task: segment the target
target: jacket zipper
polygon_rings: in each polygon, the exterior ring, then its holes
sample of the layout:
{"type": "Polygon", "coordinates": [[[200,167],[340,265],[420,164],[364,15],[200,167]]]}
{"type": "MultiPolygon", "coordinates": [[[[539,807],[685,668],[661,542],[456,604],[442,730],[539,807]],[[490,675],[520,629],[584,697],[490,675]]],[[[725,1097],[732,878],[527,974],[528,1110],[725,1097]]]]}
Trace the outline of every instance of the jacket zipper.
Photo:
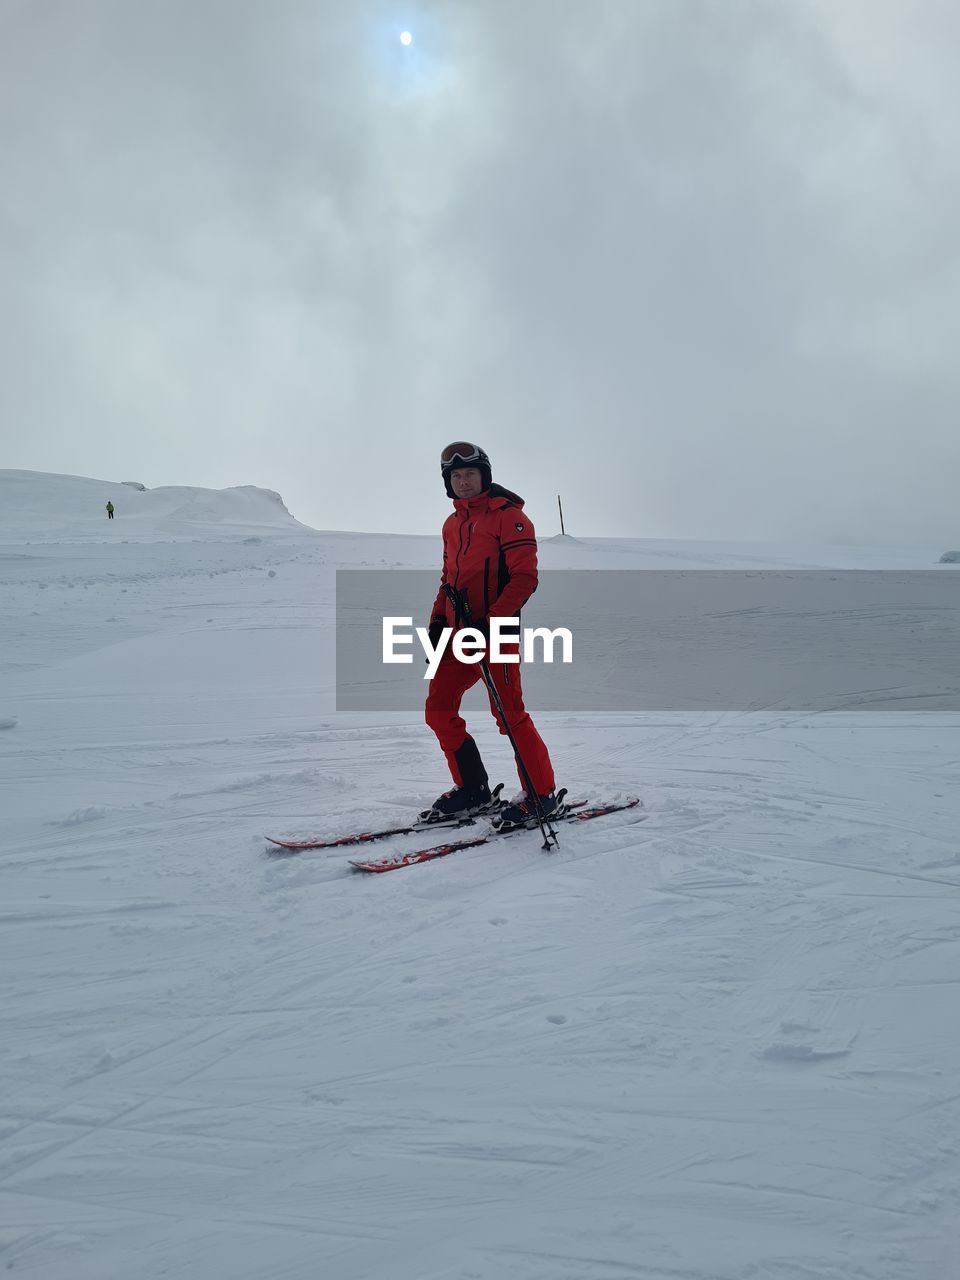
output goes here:
{"type": "Polygon", "coordinates": [[[455,587],[458,587],[459,582],[460,562],[461,555],[468,552],[472,537],[473,521],[469,521],[467,529],[468,534],[466,546],[463,546],[463,526],[461,526],[458,550],[456,561],[456,574],[455,587]]]}
{"type": "Polygon", "coordinates": [[[455,572],[454,587],[457,588],[459,583],[460,559],[463,549],[462,545],[463,539],[464,523],[460,524],[458,549],[455,561],[455,572]]]}

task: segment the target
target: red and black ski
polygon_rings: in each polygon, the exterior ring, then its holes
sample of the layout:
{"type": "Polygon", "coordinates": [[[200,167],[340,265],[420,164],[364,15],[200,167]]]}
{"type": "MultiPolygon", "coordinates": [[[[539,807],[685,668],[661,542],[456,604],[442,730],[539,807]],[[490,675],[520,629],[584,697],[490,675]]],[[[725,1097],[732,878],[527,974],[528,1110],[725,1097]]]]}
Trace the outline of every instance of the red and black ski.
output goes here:
{"type": "Polygon", "coordinates": [[[399,826],[358,833],[332,838],[307,837],[296,839],[277,838],[268,836],[264,837],[270,844],[281,850],[292,852],[346,847],[371,843],[392,837],[439,828],[458,828],[474,825],[477,819],[495,816],[505,804],[499,797],[504,784],[500,783],[493,789],[491,802],[482,809],[474,811],[471,815],[447,820],[431,820],[427,815],[432,811],[424,810],[414,822],[399,826]]]}
{"type": "MultiPolygon", "coordinates": [[[[493,830],[486,834],[472,839],[453,841],[404,854],[369,860],[351,860],[351,865],[360,872],[382,873],[437,859],[461,850],[484,845],[503,837],[532,829],[528,827],[512,827],[505,830],[493,830]]],[[[588,807],[586,800],[565,803],[559,812],[550,815],[550,821],[586,821],[639,806],[641,802],[636,796],[622,802],[588,807]]]]}

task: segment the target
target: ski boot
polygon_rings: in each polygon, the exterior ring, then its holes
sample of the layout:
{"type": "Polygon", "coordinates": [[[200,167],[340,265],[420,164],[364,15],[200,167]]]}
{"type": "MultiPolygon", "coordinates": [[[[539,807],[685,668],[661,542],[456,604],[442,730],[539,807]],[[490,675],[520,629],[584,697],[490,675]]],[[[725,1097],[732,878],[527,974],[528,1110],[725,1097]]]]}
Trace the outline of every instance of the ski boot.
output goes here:
{"type": "Polygon", "coordinates": [[[436,816],[436,820],[443,820],[458,817],[468,817],[484,809],[491,803],[492,795],[486,783],[474,787],[456,786],[439,797],[427,813],[431,817],[436,816]]]}
{"type": "Polygon", "coordinates": [[[440,796],[429,810],[423,811],[420,816],[420,822],[430,825],[440,822],[446,823],[461,820],[466,824],[475,816],[481,813],[499,810],[501,803],[498,796],[503,784],[497,786],[491,793],[486,771],[474,740],[468,735],[461,746],[454,754],[461,782],[440,796]]]}
{"type": "Polygon", "coordinates": [[[493,820],[493,824],[496,829],[503,831],[516,828],[531,828],[537,826],[540,817],[546,820],[559,815],[559,803],[557,794],[553,792],[546,795],[538,796],[540,815],[526,792],[517,800],[505,805],[493,820]]]}

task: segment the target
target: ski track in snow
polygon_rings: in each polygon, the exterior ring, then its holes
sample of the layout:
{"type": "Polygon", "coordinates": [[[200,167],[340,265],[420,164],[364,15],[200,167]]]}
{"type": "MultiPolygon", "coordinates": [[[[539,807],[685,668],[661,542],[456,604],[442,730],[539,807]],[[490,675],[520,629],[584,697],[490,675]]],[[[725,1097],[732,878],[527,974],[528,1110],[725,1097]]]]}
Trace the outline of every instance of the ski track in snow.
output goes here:
{"type": "MultiPolygon", "coordinates": [[[[540,715],[564,784],[602,796],[639,792],[645,811],[562,828],[556,853],[524,834],[379,878],[353,874],[346,849],[269,857],[262,833],[337,834],[405,819],[445,785],[437,747],[417,716],[338,716],[333,709],[333,571],[339,565],[433,566],[436,540],[311,533],[295,525],[254,492],[190,499],[190,537],[176,542],[166,515],[139,521],[135,542],[107,541],[101,525],[48,539],[0,512],[2,716],[0,795],[4,816],[0,918],[0,1264],[15,1275],[55,1280],[333,1276],[340,1280],[945,1280],[956,1273],[960,1179],[960,798],[960,716],[928,713],[540,715]],[[240,500],[249,522],[226,518],[240,500]]],[[[542,547],[545,566],[848,565],[839,553],[684,544],[586,542],[542,547]]],[[[489,762],[511,793],[517,781],[478,696],[466,711],[489,762]]],[[[851,568],[908,561],[849,552],[851,568]]],[[[374,848],[419,848],[423,834],[374,848]]]]}

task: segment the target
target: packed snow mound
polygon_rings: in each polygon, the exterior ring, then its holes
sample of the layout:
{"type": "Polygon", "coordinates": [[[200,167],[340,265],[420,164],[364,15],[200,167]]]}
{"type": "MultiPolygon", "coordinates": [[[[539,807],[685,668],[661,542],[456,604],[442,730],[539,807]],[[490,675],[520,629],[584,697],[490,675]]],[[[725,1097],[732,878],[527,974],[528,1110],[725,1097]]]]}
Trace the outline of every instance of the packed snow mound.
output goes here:
{"type": "Polygon", "coordinates": [[[251,485],[216,490],[184,486],[169,486],[150,489],[134,487],[128,482],[113,482],[84,477],[0,468],[0,541],[102,541],[106,539],[135,542],[188,539],[215,534],[234,536],[304,531],[306,527],[292,517],[278,493],[251,485]],[[109,521],[106,509],[108,501],[114,505],[114,519],[109,521]]]}

